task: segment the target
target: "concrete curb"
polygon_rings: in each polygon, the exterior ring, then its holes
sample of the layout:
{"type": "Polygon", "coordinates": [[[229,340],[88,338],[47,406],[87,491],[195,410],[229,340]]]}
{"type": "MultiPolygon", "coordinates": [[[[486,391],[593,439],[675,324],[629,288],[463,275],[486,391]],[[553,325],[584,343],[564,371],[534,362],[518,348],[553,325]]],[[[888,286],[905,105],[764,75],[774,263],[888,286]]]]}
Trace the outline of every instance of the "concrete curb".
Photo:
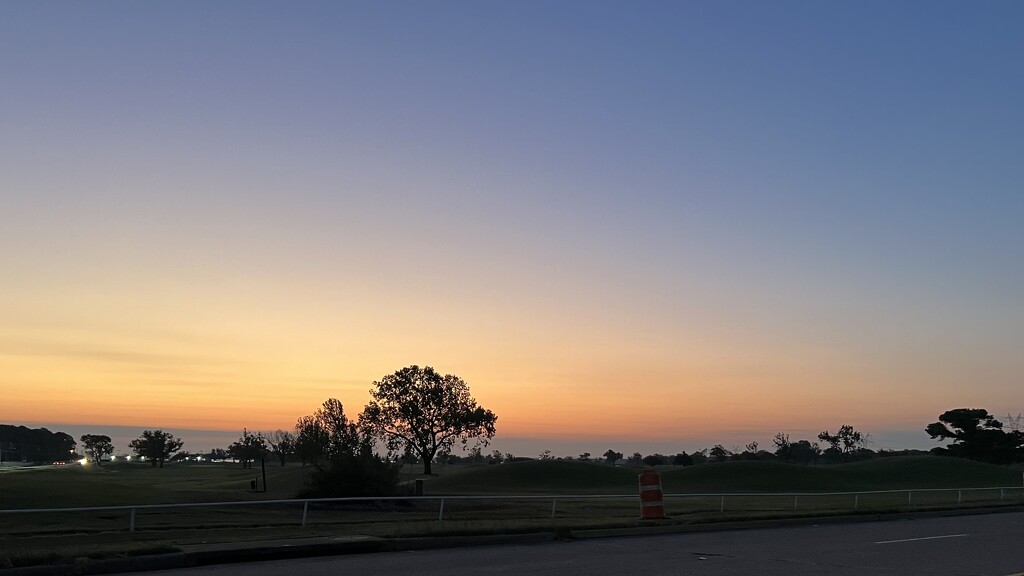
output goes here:
{"type": "Polygon", "coordinates": [[[353,539],[318,539],[322,541],[296,543],[286,540],[267,542],[239,543],[225,544],[222,548],[216,545],[188,546],[181,552],[112,559],[94,559],[80,558],[65,564],[13,568],[0,570],[0,576],[78,576],[173,569],[222,564],[252,562],[314,557],[492,545],[548,542],[555,540],[555,534],[542,532],[525,534],[404,538],[394,539],[368,537],[353,539]]]}

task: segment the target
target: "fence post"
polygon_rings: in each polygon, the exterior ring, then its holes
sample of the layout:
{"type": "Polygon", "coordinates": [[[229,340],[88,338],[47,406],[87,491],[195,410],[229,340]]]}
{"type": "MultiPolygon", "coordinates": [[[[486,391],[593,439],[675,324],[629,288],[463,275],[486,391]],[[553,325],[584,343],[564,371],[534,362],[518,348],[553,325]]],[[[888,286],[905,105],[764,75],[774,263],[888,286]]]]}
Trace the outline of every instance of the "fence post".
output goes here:
{"type": "Polygon", "coordinates": [[[855,494],[854,499],[854,508],[855,510],[858,509],[859,505],[859,494],[855,494]]]}
{"type": "Polygon", "coordinates": [[[136,515],[136,509],[131,507],[130,516],[130,523],[129,532],[135,532],[136,515]]]}
{"type": "Polygon", "coordinates": [[[962,504],[962,490],[958,490],[958,504],[962,504]]]}
{"type": "Polygon", "coordinates": [[[1004,498],[1004,489],[1002,488],[1000,488],[1000,500],[1003,500],[1004,498]]]}
{"type": "Polygon", "coordinates": [[[796,510],[797,510],[798,504],[798,495],[794,495],[794,502],[793,509],[796,510]]]}
{"type": "Polygon", "coordinates": [[[720,511],[724,513],[725,495],[721,496],[720,511]]]}
{"type": "Polygon", "coordinates": [[[307,499],[304,503],[303,507],[301,527],[306,527],[307,522],[308,508],[309,502],[307,499]]]}
{"type": "Polygon", "coordinates": [[[442,498],[440,500],[440,504],[438,517],[438,521],[440,521],[443,519],[444,509],[445,500],[446,499],[442,498]]]}
{"type": "Polygon", "coordinates": [[[908,490],[908,508],[912,508],[912,491],[908,490]]]}
{"type": "Polygon", "coordinates": [[[556,511],[556,503],[557,499],[556,498],[552,498],[551,515],[551,517],[552,521],[555,517],[556,511]]]}

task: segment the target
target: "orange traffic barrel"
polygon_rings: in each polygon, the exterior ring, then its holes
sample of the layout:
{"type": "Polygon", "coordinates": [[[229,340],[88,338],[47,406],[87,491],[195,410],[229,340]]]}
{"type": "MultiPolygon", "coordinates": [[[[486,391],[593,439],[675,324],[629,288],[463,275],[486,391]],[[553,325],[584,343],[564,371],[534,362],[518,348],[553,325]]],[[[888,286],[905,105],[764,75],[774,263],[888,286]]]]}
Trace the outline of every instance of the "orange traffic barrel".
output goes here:
{"type": "Polygon", "coordinates": [[[663,498],[663,494],[660,476],[654,469],[647,469],[638,475],[641,512],[642,519],[664,519],[665,515],[663,498]]]}

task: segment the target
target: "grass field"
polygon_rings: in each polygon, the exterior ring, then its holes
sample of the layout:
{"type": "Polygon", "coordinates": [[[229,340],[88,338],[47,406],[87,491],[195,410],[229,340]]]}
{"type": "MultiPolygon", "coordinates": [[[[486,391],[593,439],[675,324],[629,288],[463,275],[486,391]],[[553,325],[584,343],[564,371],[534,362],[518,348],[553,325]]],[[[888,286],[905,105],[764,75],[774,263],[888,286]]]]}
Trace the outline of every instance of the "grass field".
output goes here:
{"type": "MultiPolygon", "coordinates": [[[[136,532],[128,532],[131,511],[0,514],[0,566],[39,563],[57,558],[152,553],[191,543],[355,534],[387,537],[634,526],[638,521],[637,470],[573,461],[522,461],[497,465],[448,466],[424,481],[427,496],[447,496],[439,523],[440,500],[310,505],[306,527],[300,527],[303,505],[296,503],[135,511],[136,532]],[[486,496],[572,496],[576,498],[512,500],[486,496]],[[471,501],[452,496],[476,496],[471,501]],[[623,495],[611,499],[598,495],[623,495]]],[[[701,496],[667,496],[665,505],[673,523],[681,524],[740,519],[890,511],[964,505],[1020,504],[1022,490],[994,491],[972,490],[929,492],[923,490],[1021,486],[1021,470],[950,458],[916,456],[887,458],[835,466],[805,466],[753,461],[660,468],[665,494],[705,494],[701,496]],[[914,494],[868,494],[872,491],[918,489],[914,494]],[[798,492],[802,495],[771,496],[779,492],[798,492]],[[857,495],[834,495],[830,492],[864,492],[857,495]]],[[[162,469],[135,463],[103,466],[46,468],[0,473],[0,509],[53,508],[292,499],[302,486],[307,468],[267,466],[267,492],[250,490],[250,481],[260,476],[259,470],[244,470],[236,464],[172,464],[162,469]]],[[[416,478],[417,468],[409,467],[401,472],[407,481],[416,478]]]]}
{"type": "MultiPolygon", "coordinates": [[[[1016,486],[1021,485],[1021,470],[966,460],[931,456],[909,456],[886,458],[833,466],[806,466],[767,461],[738,461],[685,467],[659,466],[665,493],[778,492],[824,492],[902,489],[1016,486]]],[[[639,470],[573,461],[524,461],[509,464],[469,467],[452,474],[445,474],[429,481],[428,488],[431,493],[452,494],[541,494],[550,493],[603,494],[634,493],[639,470]]]]}

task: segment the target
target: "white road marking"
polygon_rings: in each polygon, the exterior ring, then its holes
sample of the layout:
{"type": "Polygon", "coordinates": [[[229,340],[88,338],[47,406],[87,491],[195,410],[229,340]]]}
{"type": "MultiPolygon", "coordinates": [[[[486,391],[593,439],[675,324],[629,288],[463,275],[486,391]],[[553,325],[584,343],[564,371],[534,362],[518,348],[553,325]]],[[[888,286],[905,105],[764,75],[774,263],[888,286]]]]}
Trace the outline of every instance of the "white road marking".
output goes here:
{"type": "Polygon", "coordinates": [[[954,534],[952,535],[946,535],[926,537],[915,538],[883,541],[875,542],[875,544],[883,544],[898,543],[918,541],[949,538],[965,537],[969,534],[954,534]]]}

